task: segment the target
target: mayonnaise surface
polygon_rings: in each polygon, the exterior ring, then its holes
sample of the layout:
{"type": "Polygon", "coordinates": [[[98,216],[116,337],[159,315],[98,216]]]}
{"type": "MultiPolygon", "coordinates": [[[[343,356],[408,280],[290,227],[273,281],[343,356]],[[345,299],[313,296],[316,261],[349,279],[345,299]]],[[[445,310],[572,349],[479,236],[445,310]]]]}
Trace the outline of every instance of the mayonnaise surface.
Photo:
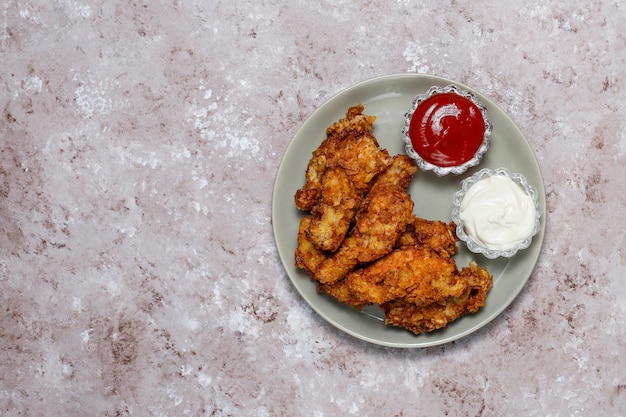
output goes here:
{"type": "Polygon", "coordinates": [[[536,209],[532,198],[518,185],[510,177],[503,175],[494,175],[478,181],[468,189],[461,203],[460,210],[460,218],[467,234],[480,244],[488,248],[496,250],[505,250],[511,248],[524,240],[532,234],[535,225],[536,209]]]}

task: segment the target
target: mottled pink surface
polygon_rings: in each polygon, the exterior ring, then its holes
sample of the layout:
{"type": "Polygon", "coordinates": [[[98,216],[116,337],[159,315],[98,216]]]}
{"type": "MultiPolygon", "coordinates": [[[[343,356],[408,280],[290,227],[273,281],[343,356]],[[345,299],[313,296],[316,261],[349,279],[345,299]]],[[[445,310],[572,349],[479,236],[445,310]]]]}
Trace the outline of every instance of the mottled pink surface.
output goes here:
{"type": "Polygon", "coordinates": [[[626,416],[626,268],[625,264],[626,180],[626,5],[620,0],[552,2],[539,1],[310,1],[7,1],[0,6],[0,414],[4,416],[363,416],[626,416]],[[273,182],[284,151],[302,122],[328,98],[354,83],[379,75],[404,72],[425,73],[458,80],[491,98],[519,125],[536,153],[546,182],[548,217],[544,245],[537,267],[519,297],[502,315],[472,336],[439,347],[411,350],[385,348],[359,341],[325,322],[305,304],[288,279],[278,257],[270,221],[273,182]]]}

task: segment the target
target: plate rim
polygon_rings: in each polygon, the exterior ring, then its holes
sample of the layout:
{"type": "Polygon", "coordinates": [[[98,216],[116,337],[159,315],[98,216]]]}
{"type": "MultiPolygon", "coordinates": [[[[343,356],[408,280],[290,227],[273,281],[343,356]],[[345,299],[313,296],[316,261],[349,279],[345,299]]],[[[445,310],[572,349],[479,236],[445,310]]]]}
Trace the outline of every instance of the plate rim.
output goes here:
{"type": "MultiPolygon", "coordinates": [[[[322,317],[325,321],[343,332],[363,341],[381,346],[399,348],[421,348],[437,346],[458,340],[478,331],[501,315],[503,311],[507,309],[519,295],[532,275],[541,256],[545,235],[547,210],[546,205],[545,180],[538,160],[528,140],[521,130],[508,114],[489,98],[478,91],[457,81],[439,76],[427,74],[409,73],[394,73],[373,77],[360,81],[340,90],[324,101],[310,113],[306,117],[292,136],[284,151],[276,171],[272,194],[271,214],[272,230],[280,261],[285,273],[300,296],[312,310],[322,317]],[[310,302],[306,295],[291,275],[285,263],[288,261],[282,251],[277,238],[277,224],[275,216],[277,204],[276,198],[280,179],[286,159],[296,145],[295,141],[305,129],[310,119],[317,113],[342,97],[370,85],[389,81],[398,82],[407,78],[414,79],[418,81],[431,80],[436,84],[453,84],[459,87],[473,92],[490,107],[497,108],[519,134],[533,159],[533,166],[539,179],[539,183],[534,185],[540,196],[541,215],[542,219],[540,229],[532,246],[536,246],[537,255],[518,289],[510,294],[508,298],[485,319],[463,331],[440,339],[410,343],[391,342],[370,337],[357,332],[333,319],[316,305],[310,302]]],[[[364,314],[355,310],[355,314],[364,314]]],[[[318,296],[324,297],[323,293],[318,296]]],[[[421,336],[415,335],[416,339],[421,336]]]]}

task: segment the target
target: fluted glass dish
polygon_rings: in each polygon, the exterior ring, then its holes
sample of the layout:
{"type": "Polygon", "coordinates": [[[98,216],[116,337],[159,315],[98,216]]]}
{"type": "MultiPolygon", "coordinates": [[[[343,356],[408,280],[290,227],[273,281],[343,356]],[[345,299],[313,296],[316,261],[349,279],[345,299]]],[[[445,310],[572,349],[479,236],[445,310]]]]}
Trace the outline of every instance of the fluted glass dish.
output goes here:
{"type": "Polygon", "coordinates": [[[483,156],[490,147],[490,138],[492,131],[492,124],[489,118],[487,108],[471,91],[465,90],[453,85],[430,87],[426,93],[417,95],[413,100],[411,106],[404,116],[404,124],[401,133],[405,146],[405,153],[415,160],[421,171],[431,171],[440,176],[451,174],[458,175],[479,164],[483,156]],[[451,166],[438,166],[426,160],[414,147],[411,138],[410,131],[411,121],[415,112],[421,104],[433,96],[448,93],[455,94],[470,100],[480,111],[485,127],[481,143],[472,157],[468,160],[459,165],[451,166]]]}
{"type": "Polygon", "coordinates": [[[500,167],[496,169],[485,168],[470,176],[461,181],[461,189],[455,193],[453,199],[453,208],[451,214],[451,218],[457,224],[456,232],[459,239],[465,243],[467,247],[471,252],[481,254],[490,259],[494,259],[499,257],[510,258],[517,254],[521,250],[528,248],[532,241],[533,237],[539,233],[541,225],[541,210],[538,197],[538,192],[527,180],[522,174],[510,172],[507,168],[500,167]],[[467,228],[462,219],[462,203],[469,189],[478,182],[489,177],[498,175],[505,176],[509,178],[517,185],[531,198],[535,212],[534,221],[534,226],[531,233],[523,240],[511,247],[503,249],[498,249],[490,248],[480,242],[468,233],[467,228]]]}

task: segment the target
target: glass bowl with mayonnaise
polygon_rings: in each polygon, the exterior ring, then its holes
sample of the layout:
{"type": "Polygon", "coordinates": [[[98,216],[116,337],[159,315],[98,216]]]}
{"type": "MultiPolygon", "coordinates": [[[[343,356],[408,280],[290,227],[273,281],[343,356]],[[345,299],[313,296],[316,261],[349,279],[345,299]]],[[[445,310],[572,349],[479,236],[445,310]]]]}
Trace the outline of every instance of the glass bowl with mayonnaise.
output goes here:
{"type": "Polygon", "coordinates": [[[486,168],[461,181],[461,188],[453,197],[454,206],[451,216],[457,227],[456,232],[460,240],[464,241],[470,251],[481,254],[490,259],[501,257],[511,258],[519,251],[528,248],[540,228],[541,214],[536,189],[528,183],[525,177],[519,173],[511,173],[508,169],[500,167],[494,170],[486,168]]]}
{"type": "Polygon", "coordinates": [[[479,164],[482,157],[489,148],[492,125],[488,115],[487,108],[472,92],[461,89],[454,85],[442,86],[433,86],[424,94],[420,94],[415,97],[411,106],[404,116],[405,121],[401,132],[407,155],[414,159],[421,171],[431,171],[440,176],[451,174],[462,174],[469,168],[479,164]]]}

